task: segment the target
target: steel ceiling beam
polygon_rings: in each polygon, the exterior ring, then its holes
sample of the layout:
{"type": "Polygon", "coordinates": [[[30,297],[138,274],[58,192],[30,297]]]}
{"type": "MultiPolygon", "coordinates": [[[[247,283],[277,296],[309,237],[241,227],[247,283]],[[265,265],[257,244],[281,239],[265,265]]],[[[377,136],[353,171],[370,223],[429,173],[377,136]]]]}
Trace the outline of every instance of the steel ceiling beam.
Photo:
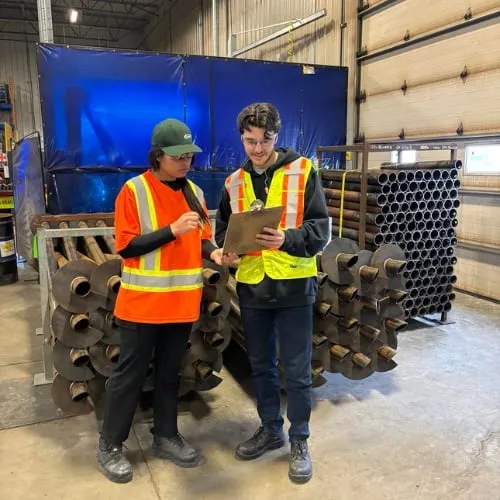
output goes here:
{"type": "MultiPolygon", "coordinates": [[[[115,31],[131,33],[135,31],[134,29],[118,27],[102,25],[96,25],[74,24],[56,21],[54,21],[51,23],[55,26],[59,26],[64,27],[70,29],[75,29],[79,28],[84,29],[90,29],[111,31],[115,31]]],[[[33,23],[37,21],[36,19],[22,19],[7,17],[2,15],[1,18],[3,20],[9,21],[9,24],[13,23],[24,24],[29,24],[33,23]]]]}
{"type": "MultiPolygon", "coordinates": [[[[102,9],[109,5],[130,6],[137,6],[156,9],[159,7],[158,2],[151,0],[142,2],[138,0],[73,0],[69,1],[65,0],[51,0],[55,4],[63,4],[68,6],[68,8],[79,8],[83,9],[88,8],[95,9],[93,8],[102,9]]],[[[29,4],[36,4],[36,0],[22,0],[22,3],[29,4]]]]}
{"type": "Polygon", "coordinates": [[[147,13],[149,15],[159,15],[159,6],[157,3],[153,4],[151,2],[147,4],[143,3],[141,3],[137,0],[132,4],[126,4],[124,5],[125,9],[129,8],[131,11],[136,10],[140,10],[147,13]]]}
{"type": "MultiPolygon", "coordinates": [[[[55,32],[54,37],[56,43],[62,43],[63,39],[71,40],[88,41],[96,41],[117,43],[117,40],[110,38],[101,36],[97,37],[81,36],[69,35],[65,35],[55,32]]],[[[0,31],[0,39],[5,39],[12,40],[11,36],[17,36],[20,38],[16,41],[26,41],[27,36],[29,41],[39,42],[39,38],[38,31],[35,33],[34,31],[30,32],[6,31],[0,31]]]]}
{"type": "MultiPolygon", "coordinates": [[[[82,13],[83,17],[97,18],[102,19],[103,17],[107,18],[118,19],[126,21],[134,21],[140,23],[142,26],[150,20],[146,17],[139,18],[133,15],[128,14],[122,11],[120,12],[115,12],[103,10],[103,11],[96,10],[82,9],[82,13]]],[[[14,10],[20,13],[19,19],[22,19],[22,8],[23,4],[26,12],[34,13],[36,16],[37,10],[37,6],[34,4],[19,3],[11,0],[12,1],[2,1],[0,6],[10,10],[14,10]]],[[[56,5],[52,5],[52,12],[55,13],[66,14],[69,8],[56,5]]]]}
{"type": "MultiPolygon", "coordinates": [[[[124,31],[120,33],[114,32],[103,28],[101,29],[93,27],[80,29],[65,25],[61,27],[58,25],[54,27],[54,35],[55,43],[66,43],[66,40],[79,40],[82,42],[94,42],[98,41],[109,42],[117,44],[126,36],[133,35],[135,32],[124,31]]],[[[31,37],[36,37],[35,41],[39,42],[38,25],[34,22],[11,21],[8,29],[0,30],[0,36],[11,35],[17,35],[20,37],[26,36],[31,37]],[[15,27],[19,25],[19,30],[15,27]]]]}
{"type": "MultiPolygon", "coordinates": [[[[128,6],[135,6],[158,9],[160,4],[156,1],[148,0],[143,2],[139,0],[88,0],[84,3],[95,4],[115,4],[123,6],[127,5],[128,6]]],[[[82,2],[82,0],[79,1],[82,2]]]]}
{"type": "MultiPolygon", "coordinates": [[[[158,11],[159,7],[158,3],[149,1],[147,2],[112,0],[85,0],[73,0],[69,1],[65,0],[52,0],[52,7],[57,6],[69,9],[72,8],[83,11],[88,10],[96,10],[102,12],[108,12],[127,13],[127,11],[117,9],[117,7],[137,9],[147,12],[151,15],[158,11]]],[[[36,1],[30,0],[24,0],[25,5],[36,5],[36,1]]]]}

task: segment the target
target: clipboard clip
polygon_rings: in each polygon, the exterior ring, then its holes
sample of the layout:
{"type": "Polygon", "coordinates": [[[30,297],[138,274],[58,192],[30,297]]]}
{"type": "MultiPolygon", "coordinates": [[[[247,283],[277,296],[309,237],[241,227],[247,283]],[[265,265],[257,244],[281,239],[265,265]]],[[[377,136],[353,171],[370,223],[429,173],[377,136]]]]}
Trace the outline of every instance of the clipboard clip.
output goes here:
{"type": "Polygon", "coordinates": [[[250,205],[250,211],[254,211],[261,210],[265,207],[265,205],[263,201],[259,199],[255,199],[250,205]]]}

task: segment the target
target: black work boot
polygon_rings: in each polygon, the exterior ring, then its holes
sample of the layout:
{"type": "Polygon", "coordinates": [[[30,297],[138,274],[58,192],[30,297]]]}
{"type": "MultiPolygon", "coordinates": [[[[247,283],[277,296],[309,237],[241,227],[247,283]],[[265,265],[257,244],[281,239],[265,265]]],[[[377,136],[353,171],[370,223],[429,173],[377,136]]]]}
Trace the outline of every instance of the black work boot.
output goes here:
{"type": "Polygon", "coordinates": [[[97,455],[97,459],[100,469],[107,478],[112,481],[118,483],[126,483],[131,481],[133,477],[133,469],[131,464],[124,454],[121,445],[113,445],[109,444],[101,437],[100,437],[97,455]]]}
{"type": "Polygon", "coordinates": [[[238,445],[236,449],[236,456],[242,460],[252,460],[262,456],[265,452],[283,447],[285,443],[284,436],[282,431],[276,433],[267,428],[261,426],[257,431],[252,438],[238,445]]]}
{"type": "Polygon", "coordinates": [[[297,440],[291,441],[291,451],[289,463],[289,477],[292,482],[301,484],[309,481],[312,476],[312,464],[308,449],[307,441],[305,440],[297,440]]]}
{"type": "Polygon", "coordinates": [[[188,468],[195,467],[200,464],[200,456],[198,452],[184,440],[183,436],[178,433],[177,435],[171,438],[167,438],[154,435],[152,449],[153,455],[159,458],[172,460],[172,462],[180,467],[188,468]]]}

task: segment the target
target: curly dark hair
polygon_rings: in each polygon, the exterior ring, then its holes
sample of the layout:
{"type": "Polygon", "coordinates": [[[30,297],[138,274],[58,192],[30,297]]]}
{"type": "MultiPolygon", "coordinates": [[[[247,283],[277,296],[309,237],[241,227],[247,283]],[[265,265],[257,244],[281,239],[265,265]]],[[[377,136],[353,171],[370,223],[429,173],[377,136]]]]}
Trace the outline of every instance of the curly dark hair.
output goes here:
{"type": "Polygon", "coordinates": [[[277,109],[271,103],[253,103],[244,108],[239,114],[237,118],[237,124],[240,135],[243,134],[244,130],[250,130],[250,127],[257,127],[265,130],[265,137],[268,138],[273,135],[278,133],[281,127],[281,120],[277,109]]]}

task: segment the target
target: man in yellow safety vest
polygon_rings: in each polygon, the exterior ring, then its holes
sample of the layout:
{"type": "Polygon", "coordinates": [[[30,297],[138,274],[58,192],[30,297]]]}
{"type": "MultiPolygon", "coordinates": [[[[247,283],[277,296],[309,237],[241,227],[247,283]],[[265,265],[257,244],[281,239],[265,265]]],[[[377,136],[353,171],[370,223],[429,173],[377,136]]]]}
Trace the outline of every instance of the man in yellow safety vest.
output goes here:
{"type": "Polygon", "coordinates": [[[275,148],[281,124],[278,112],[272,104],[257,103],[248,106],[239,113],[237,124],[247,158],[240,168],[226,179],[217,213],[215,240],[222,248],[230,215],[249,210],[253,202],[260,199],[266,207],[284,206],[285,210],[278,229],[267,228],[256,239],[267,249],[242,256],[236,275],[238,295],[244,336],[253,376],[261,425],[253,437],[239,445],[236,450],[237,457],[244,460],[255,459],[269,450],[284,447],[283,419],[280,413],[280,389],[277,362],[276,337],[279,343],[279,357],[285,373],[288,402],[287,416],[290,422],[289,437],[291,445],[289,476],[293,482],[306,483],[312,476],[312,466],[307,443],[312,400],[311,366],[312,346],[313,310],[317,289],[316,254],[323,249],[329,238],[329,224],[326,203],[319,178],[310,161],[289,148],[275,148]]]}

